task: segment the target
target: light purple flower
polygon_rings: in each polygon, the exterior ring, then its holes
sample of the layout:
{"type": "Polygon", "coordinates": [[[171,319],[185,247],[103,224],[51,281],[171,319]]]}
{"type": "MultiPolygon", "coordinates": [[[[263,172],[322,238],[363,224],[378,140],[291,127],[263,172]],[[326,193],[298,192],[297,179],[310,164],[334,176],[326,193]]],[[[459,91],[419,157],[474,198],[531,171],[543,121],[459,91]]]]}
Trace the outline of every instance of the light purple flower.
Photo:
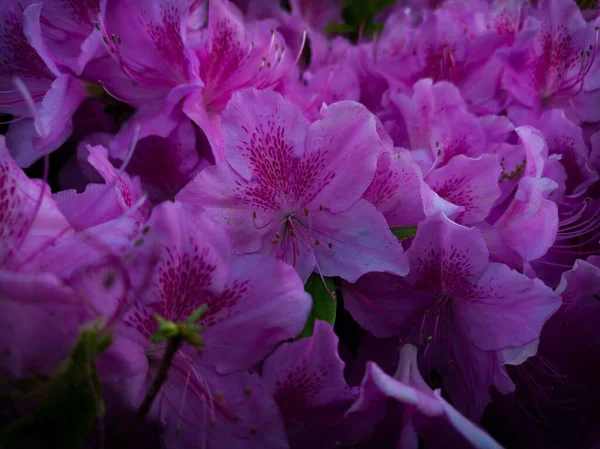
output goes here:
{"type": "Polygon", "coordinates": [[[179,194],[178,199],[202,206],[225,226],[232,237],[235,251],[241,254],[259,252],[278,257],[293,265],[305,280],[315,268],[325,276],[340,276],[353,281],[368,271],[387,271],[404,275],[407,270],[406,260],[400,245],[388,228],[384,217],[367,201],[360,198],[373,178],[382,144],[377,132],[375,118],[358,103],[340,102],[322,110],[323,118],[310,125],[293,106],[276,93],[247,90],[234,95],[223,116],[225,162],[204,170],[179,194]]]}
{"type": "Polygon", "coordinates": [[[371,274],[360,279],[355,286],[348,285],[345,297],[348,309],[363,327],[380,337],[396,335],[404,341],[416,344],[420,350],[420,364],[428,376],[433,368],[441,375],[443,384],[456,407],[467,416],[478,420],[486,404],[490,400],[489,387],[494,384],[501,392],[509,392],[513,386],[501,369],[502,365],[513,359],[515,351],[533,354],[542,326],[560,305],[560,298],[540,281],[530,279],[504,265],[490,262],[487,247],[480,232],[454,223],[439,212],[423,221],[407,254],[411,263],[411,270],[406,279],[382,274],[371,274]]]}
{"type": "Polygon", "coordinates": [[[501,446],[481,429],[467,419],[441,397],[441,390],[432,391],[427,385],[419,372],[417,361],[417,348],[407,344],[400,349],[400,359],[394,376],[387,375],[376,363],[369,362],[360,389],[360,396],[347,413],[350,417],[356,412],[379,408],[386,411],[387,423],[391,430],[386,441],[377,442],[377,448],[415,449],[422,446],[429,449],[440,448],[457,448],[501,449],[501,446]]]}

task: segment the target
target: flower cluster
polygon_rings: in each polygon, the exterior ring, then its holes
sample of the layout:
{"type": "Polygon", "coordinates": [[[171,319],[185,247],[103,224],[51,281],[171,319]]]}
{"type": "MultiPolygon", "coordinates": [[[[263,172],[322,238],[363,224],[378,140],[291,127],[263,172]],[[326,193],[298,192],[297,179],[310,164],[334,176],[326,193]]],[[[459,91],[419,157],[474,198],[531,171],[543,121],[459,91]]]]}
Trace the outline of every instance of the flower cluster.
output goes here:
{"type": "Polygon", "coordinates": [[[574,0],[289,0],[2,0],[0,4],[0,200],[0,448],[196,448],[200,449],[401,448],[595,448],[600,440],[600,330],[600,9],[581,9],[574,0]]]}

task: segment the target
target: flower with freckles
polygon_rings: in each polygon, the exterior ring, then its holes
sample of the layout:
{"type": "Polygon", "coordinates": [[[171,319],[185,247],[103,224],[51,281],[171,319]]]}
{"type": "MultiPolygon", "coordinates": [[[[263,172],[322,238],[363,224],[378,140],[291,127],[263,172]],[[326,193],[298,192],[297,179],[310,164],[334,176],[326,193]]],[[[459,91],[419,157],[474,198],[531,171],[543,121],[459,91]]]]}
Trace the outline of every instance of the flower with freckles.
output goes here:
{"type": "Polygon", "coordinates": [[[324,276],[339,276],[351,281],[370,271],[381,271],[404,275],[408,270],[407,261],[400,244],[389,230],[384,216],[370,203],[360,198],[372,181],[383,145],[376,129],[376,119],[363,106],[353,102],[340,102],[321,110],[322,118],[309,125],[299,111],[277,93],[248,89],[234,95],[223,114],[223,126],[225,162],[203,170],[179,195],[177,199],[201,206],[226,227],[232,237],[234,249],[239,254],[258,252],[275,256],[293,265],[305,281],[315,268],[324,276]]]}
{"type": "Polygon", "coordinates": [[[442,382],[456,407],[472,419],[479,419],[486,404],[490,401],[489,388],[492,384],[505,394],[515,388],[501,368],[503,364],[520,363],[535,352],[542,327],[561,304],[560,297],[537,279],[530,279],[505,265],[489,261],[489,253],[483,238],[477,229],[469,228],[453,223],[440,212],[423,220],[407,254],[411,264],[411,272],[405,279],[376,273],[365,276],[354,285],[346,285],[347,293],[344,297],[349,310],[361,325],[379,337],[396,336],[403,341],[414,344],[419,348],[419,360],[423,371],[431,380],[433,371],[442,376],[442,382]]]}
{"type": "MultiPolygon", "coordinates": [[[[128,407],[138,407],[164,353],[164,347],[152,345],[149,339],[157,329],[156,314],[175,322],[186,321],[201,305],[207,309],[198,319],[202,344],[199,352],[189,345],[183,345],[174,357],[168,378],[158,395],[150,416],[161,420],[165,448],[287,448],[283,425],[275,403],[257,374],[246,371],[264,358],[280,342],[297,335],[303,327],[311,305],[310,298],[294,270],[282,262],[262,255],[233,257],[228,239],[221,227],[204,213],[186,204],[168,202],[156,207],[137,243],[138,248],[158,249],[158,262],[148,289],[143,295],[134,297],[115,329],[115,341],[103,359],[98,362],[106,390],[127,403],[128,407]]],[[[104,298],[96,307],[107,309],[104,298]]],[[[143,268],[133,265],[132,272],[143,268]]]]}

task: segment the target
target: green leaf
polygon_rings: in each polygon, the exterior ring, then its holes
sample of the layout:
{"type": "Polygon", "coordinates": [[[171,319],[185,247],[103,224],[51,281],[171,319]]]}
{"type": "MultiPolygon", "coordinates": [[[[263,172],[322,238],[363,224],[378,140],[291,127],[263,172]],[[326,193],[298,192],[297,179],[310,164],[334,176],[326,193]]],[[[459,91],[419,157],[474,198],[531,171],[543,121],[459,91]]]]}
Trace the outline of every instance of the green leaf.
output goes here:
{"type": "Polygon", "coordinates": [[[363,35],[371,37],[374,33],[379,32],[383,29],[383,24],[375,22],[376,16],[384,9],[394,3],[394,0],[344,0],[342,12],[343,24],[333,23],[326,26],[325,31],[331,33],[337,33],[346,34],[353,39],[357,38],[361,27],[363,35]]]}
{"type": "Polygon", "coordinates": [[[325,28],[325,32],[328,33],[341,33],[339,34],[347,33],[351,33],[357,31],[357,30],[356,26],[344,23],[329,23],[325,28]]]}
{"type": "Polygon", "coordinates": [[[327,322],[333,325],[336,317],[336,298],[331,296],[330,292],[335,294],[335,286],[333,278],[324,278],[327,285],[326,289],[321,278],[318,274],[313,273],[310,277],[305,285],[305,290],[311,294],[313,302],[312,308],[304,328],[298,336],[300,338],[311,336],[313,332],[315,320],[319,320],[327,322]]]}
{"type": "Polygon", "coordinates": [[[417,232],[417,226],[407,226],[405,227],[394,227],[390,228],[393,234],[400,240],[404,240],[415,236],[417,232]]]}
{"type": "Polygon", "coordinates": [[[8,425],[0,434],[0,448],[5,449],[79,449],[96,424],[97,419],[104,414],[104,405],[102,400],[100,382],[93,364],[95,358],[110,346],[112,339],[109,334],[101,333],[97,324],[93,324],[82,331],[70,357],[66,360],[49,381],[41,387],[41,392],[37,408],[30,413],[8,425]]]}
{"type": "Polygon", "coordinates": [[[577,0],[576,2],[579,7],[581,10],[597,8],[598,4],[597,0],[577,0]]]}

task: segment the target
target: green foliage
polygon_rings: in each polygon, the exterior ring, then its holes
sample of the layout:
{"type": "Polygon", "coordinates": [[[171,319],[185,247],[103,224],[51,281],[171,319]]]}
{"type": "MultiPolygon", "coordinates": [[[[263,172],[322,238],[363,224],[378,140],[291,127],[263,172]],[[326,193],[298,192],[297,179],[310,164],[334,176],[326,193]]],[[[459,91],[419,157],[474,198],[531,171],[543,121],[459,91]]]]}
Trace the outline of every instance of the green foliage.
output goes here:
{"type": "Polygon", "coordinates": [[[326,288],[321,278],[318,274],[313,273],[310,277],[305,285],[305,290],[310,293],[313,301],[312,308],[304,328],[298,336],[300,338],[311,336],[313,332],[315,320],[319,320],[327,322],[334,325],[336,316],[336,307],[335,286],[333,278],[325,278],[326,288]]]}
{"type": "Polygon", "coordinates": [[[578,5],[581,10],[597,8],[598,6],[598,1],[596,0],[576,0],[577,5],[578,5]]]}
{"type": "Polygon", "coordinates": [[[407,226],[405,227],[392,227],[391,230],[394,235],[400,240],[404,240],[415,236],[417,232],[417,226],[407,226]]]}
{"type": "Polygon", "coordinates": [[[334,23],[327,25],[325,32],[345,34],[353,40],[357,39],[362,30],[363,35],[369,37],[383,30],[383,24],[375,21],[376,16],[384,9],[394,3],[394,0],[343,0],[342,17],[345,23],[341,24],[334,23]]]}
{"type": "Polygon", "coordinates": [[[34,382],[27,385],[26,390],[32,385],[39,385],[35,390],[39,395],[38,405],[32,412],[9,424],[0,434],[0,448],[5,449],[78,449],[93,429],[97,421],[104,413],[104,405],[101,394],[100,382],[93,364],[95,358],[109,347],[113,340],[110,334],[100,332],[100,326],[96,323],[82,330],[69,358],[65,360],[56,372],[49,380],[41,385],[34,382]]]}

